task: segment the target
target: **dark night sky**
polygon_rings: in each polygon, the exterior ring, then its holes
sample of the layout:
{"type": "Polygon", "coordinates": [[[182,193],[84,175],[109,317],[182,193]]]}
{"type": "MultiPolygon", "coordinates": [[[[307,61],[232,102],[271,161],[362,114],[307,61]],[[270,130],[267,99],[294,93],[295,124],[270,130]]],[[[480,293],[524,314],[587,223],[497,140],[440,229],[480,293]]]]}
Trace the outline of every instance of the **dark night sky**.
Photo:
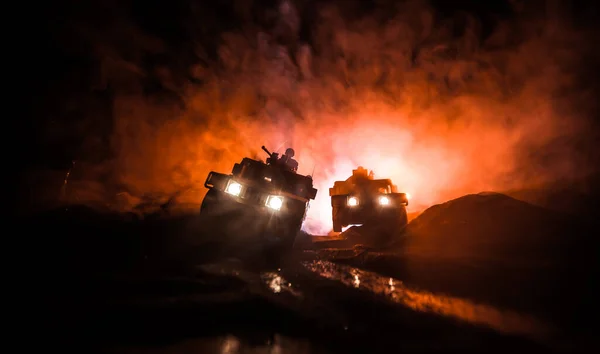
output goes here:
{"type": "MultiPolygon", "coordinates": [[[[119,1],[93,1],[82,3],[77,1],[60,0],[37,5],[29,19],[33,26],[34,31],[24,33],[25,36],[31,36],[32,40],[25,50],[38,54],[34,60],[38,65],[32,66],[29,72],[30,91],[39,94],[38,99],[50,92],[61,95],[63,91],[69,92],[86,90],[88,85],[84,77],[94,66],[89,40],[82,38],[77,29],[83,25],[98,29],[109,26],[118,19],[132,21],[149,35],[158,37],[181,51],[190,47],[190,22],[203,29],[202,44],[214,51],[217,34],[240,26],[240,13],[234,5],[237,1],[232,0],[214,1],[195,1],[199,11],[189,12],[191,0],[161,1],[143,1],[139,0],[119,1]]],[[[476,14],[482,21],[484,26],[483,35],[489,34],[497,19],[509,18],[513,11],[508,0],[480,1],[474,0],[444,1],[436,0],[431,2],[442,14],[449,15],[463,10],[476,14]]],[[[562,1],[561,6],[567,6],[573,14],[576,22],[582,25],[595,23],[598,6],[595,2],[568,2],[562,1]]],[[[355,1],[355,6],[351,5],[351,1],[346,1],[344,8],[354,12],[363,14],[374,9],[388,6],[395,1],[381,0],[355,1]]],[[[275,0],[254,0],[252,7],[252,20],[265,27],[272,25],[259,9],[277,4],[275,0]]],[[[328,1],[316,0],[302,0],[298,1],[303,23],[311,25],[311,14],[322,3],[328,1]]],[[[309,40],[308,26],[303,26],[302,36],[301,40],[309,40]]],[[[533,9],[536,3],[544,4],[542,0],[528,2],[533,9]]],[[[58,104],[54,98],[45,104],[58,104]]],[[[194,39],[199,40],[197,31],[194,39]]]]}
{"type": "MultiPolygon", "coordinates": [[[[24,74],[23,82],[29,94],[24,98],[31,101],[34,112],[30,117],[35,122],[50,119],[48,112],[60,111],[65,97],[72,94],[89,92],[90,78],[98,68],[91,51],[94,43],[79,32],[82,27],[96,28],[99,33],[117,23],[131,21],[148,34],[166,42],[172,50],[172,56],[165,55],[148,58],[149,66],[154,62],[174,62],[175,55],[182,66],[198,60],[191,48],[190,23],[194,24],[195,29],[201,28],[200,36],[195,31],[194,40],[200,40],[209,53],[214,54],[218,33],[240,26],[242,16],[233,4],[241,2],[232,0],[194,2],[199,11],[190,12],[190,5],[194,1],[178,0],[169,2],[132,0],[126,1],[93,1],[82,3],[77,1],[60,0],[50,3],[41,3],[34,8],[28,18],[32,31],[21,31],[22,37],[31,37],[21,43],[24,62],[30,64],[24,74]]],[[[448,15],[462,11],[474,13],[482,20],[484,28],[481,35],[489,34],[497,19],[510,18],[513,11],[509,1],[503,0],[484,1],[470,0],[448,1],[436,0],[431,2],[443,14],[448,15]]],[[[571,12],[575,22],[582,26],[594,24],[598,13],[598,5],[594,2],[562,2],[560,6],[566,6],[571,12]]],[[[344,8],[355,13],[363,13],[387,6],[395,1],[374,0],[370,1],[346,1],[344,8]]],[[[263,7],[276,5],[276,0],[253,1],[250,13],[252,21],[266,28],[273,24],[260,12],[263,7]]],[[[313,13],[323,1],[315,0],[301,0],[298,7],[304,24],[310,25],[313,13]]],[[[309,26],[303,26],[301,41],[310,39],[309,26]]],[[[536,3],[543,4],[542,0],[528,2],[535,12],[536,3]]]]}
{"type": "MultiPolygon", "coordinates": [[[[233,5],[235,1],[230,0],[216,1],[197,1],[197,7],[202,9],[191,15],[189,11],[191,0],[161,1],[92,1],[85,4],[76,1],[58,0],[50,4],[44,3],[36,8],[30,20],[34,25],[35,31],[28,34],[33,39],[28,49],[34,53],[43,54],[43,59],[30,73],[35,84],[31,88],[38,92],[56,91],[56,83],[62,83],[66,91],[86,90],[84,82],[74,82],[64,83],[75,72],[81,73],[90,70],[91,63],[90,43],[83,40],[77,31],[77,27],[81,24],[100,29],[115,23],[117,18],[126,19],[133,22],[147,33],[162,39],[174,47],[190,47],[190,36],[188,24],[193,22],[204,30],[204,45],[214,50],[214,39],[218,33],[240,26],[240,16],[233,5]]],[[[447,14],[461,10],[465,10],[476,13],[492,27],[494,18],[510,16],[512,10],[507,1],[499,0],[482,2],[474,0],[463,0],[459,1],[434,1],[435,6],[443,13],[447,14]]],[[[359,1],[353,7],[348,0],[345,8],[362,14],[391,1],[359,1]]],[[[266,27],[270,25],[269,20],[260,15],[260,7],[273,6],[277,1],[254,1],[252,16],[252,20],[266,27]]],[[[311,15],[322,1],[300,0],[303,23],[311,24],[311,15]]],[[[303,40],[309,39],[309,34],[305,29],[301,34],[303,40]]]]}

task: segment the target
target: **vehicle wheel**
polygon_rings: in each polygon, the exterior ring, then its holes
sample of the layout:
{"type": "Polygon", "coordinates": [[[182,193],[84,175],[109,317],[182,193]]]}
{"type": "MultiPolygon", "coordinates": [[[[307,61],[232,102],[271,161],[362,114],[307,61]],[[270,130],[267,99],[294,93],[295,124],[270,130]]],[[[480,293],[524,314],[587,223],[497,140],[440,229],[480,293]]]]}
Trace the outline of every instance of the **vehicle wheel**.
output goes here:
{"type": "Polygon", "coordinates": [[[305,232],[300,229],[297,233],[293,247],[293,249],[304,250],[311,249],[313,244],[312,240],[311,235],[305,232]]]}
{"type": "Polygon", "coordinates": [[[269,237],[264,255],[267,262],[271,267],[281,267],[286,259],[288,259],[290,255],[293,251],[296,240],[300,232],[302,223],[302,218],[295,217],[279,221],[278,225],[269,227],[268,233],[273,233],[275,237],[269,237]]]}
{"type": "Polygon", "coordinates": [[[238,216],[243,210],[238,203],[232,200],[223,192],[216,190],[212,189],[207,192],[204,198],[200,208],[200,212],[205,214],[209,214],[211,217],[215,216],[232,218],[238,216]]]}
{"type": "Polygon", "coordinates": [[[333,231],[336,232],[342,232],[342,226],[339,222],[335,221],[333,223],[333,231]]]}
{"type": "Polygon", "coordinates": [[[208,191],[203,200],[200,209],[200,222],[202,226],[202,232],[221,239],[220,243],[239,236],[237,234],[236,224],[229,221],[234,220],[240,220],[242,213],[237,204],[228,199],[223,192],[212,189],[208,191]]]}
{"type": "Polygon", "coordinates": [[[391,214],[384,219],[379,222],[382,229],[381,231],[387,236],[390,237],[396,236],[402,232],[406,226],[408,222],[406,208],[403,207],[396,210],[391,214]]]}
{"type": "Polygon", "coordinates": [[[285,251],[290,251],[292,250],[301,228],[303,220],[303,215],[297,215],[289,218],[286,222],[283,228],[284,230],[283,234],[281,238],[281,245],[285,251]]]}
{"type": "Polygon", "coordinates": [[[408,217],[406,208],[405,207],[400,209],[398,219],[398,226],[399,230],[397,231],[403,231],[404,229],[408,224],[408,217]]]}
{"type": "Polygon", "coordinates": [[[342,230],[342,225],[338,217],[339,211],[339,207],[334,206],[333,208],[332,206],[332,211],[333,231],[336,232],[341,232],[342,230]]]}
{"type": "Polygon", "coordinates": [[[389,246],[392,244],[397,244],[402,238],[402,234],[408,223],[408,218],[406,208],[402,207],[395,211],[394,214],[382,225],[386,225],[382,231],[383,238],[381,241],[381,246],[384,247],[389,246]]]}
{"type": "Polygon", "coordinates": [[[216,190],[212,189],[210,189],[206,194],[201,204],[200,210],[201,214],[203,212],[209,211],[214,208],[214,207],[219,201],[220,192],[216,190]]]}
{"type": "Polygon", "coordinates": [[[294,225],[289,228],[284,236],[282,242],[282,247],[284,251],[285,252],[289,252],[293,250],[295,244],[301,229],[301,225],[294,225]]]}

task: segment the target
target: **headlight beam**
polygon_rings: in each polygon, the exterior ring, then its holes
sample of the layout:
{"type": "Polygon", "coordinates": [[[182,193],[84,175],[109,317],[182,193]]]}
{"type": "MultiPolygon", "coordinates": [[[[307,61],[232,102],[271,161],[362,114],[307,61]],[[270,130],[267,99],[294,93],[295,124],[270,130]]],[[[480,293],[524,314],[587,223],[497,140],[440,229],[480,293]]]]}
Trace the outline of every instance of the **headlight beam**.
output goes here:
{"type": "Polygon", "coordinates": [[[228,193],[235,196],[239,196],[241,193],[242,189],[242,185],[234,181],[230,181],[227,186],[225,190],[228,193]]]}
{"type": "Polygon", "coordinates": [[[277,211],[280,210],[283,204],[283,197],[277,196],[269,196],[266,201],[266,206],[272,209],[277,211]]]}

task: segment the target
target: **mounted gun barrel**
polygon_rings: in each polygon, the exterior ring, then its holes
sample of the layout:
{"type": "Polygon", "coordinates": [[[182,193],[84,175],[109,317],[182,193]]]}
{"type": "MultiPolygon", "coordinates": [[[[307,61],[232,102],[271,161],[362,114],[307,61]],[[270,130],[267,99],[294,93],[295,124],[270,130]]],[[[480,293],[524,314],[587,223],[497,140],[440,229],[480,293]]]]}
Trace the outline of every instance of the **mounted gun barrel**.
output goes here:
{"type": "Polygon", "coordinates": [[[266,159],[266,163],[272,165],[277,165],[278,161],[278,153],[273,152],[272,154],[264,145],[262,147],[261,145],[262,150],[266,152],[269,156],[270,157],[266,159]]]}
{"type": "Polygon", "coordinates": [[[260,147],[262,148],[262,150],[266,152],[271,158],[272,154],[264,145],[260,147]]]}

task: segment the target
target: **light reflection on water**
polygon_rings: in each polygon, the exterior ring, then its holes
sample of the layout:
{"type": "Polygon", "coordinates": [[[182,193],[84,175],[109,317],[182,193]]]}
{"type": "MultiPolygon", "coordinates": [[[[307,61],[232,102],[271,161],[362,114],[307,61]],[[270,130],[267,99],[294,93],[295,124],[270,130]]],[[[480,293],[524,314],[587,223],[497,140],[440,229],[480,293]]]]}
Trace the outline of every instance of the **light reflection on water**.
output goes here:
{"type": "Polygon", "coordinates": [[[216,337],[187,339],[171,345],[154,347],[129,347],[119,348],[109,351],[115,354],[164,354],[187,353],[209,353],[232,354],[248,353],[257,354],[282,354],[286,353],[293,354],[325,353],[319,348],[314,346],[309,342],[277,334],[271,334],[266,333],[259,338],[254,338],[249,341],[247,337],[230,334],[216,337]]]}
{"type": "Polygon", "coordinates": [[[238,353],[240,349],[240,341],[234,336],[228,336],[224,338],[223,339],[220,352],[222,354],[231,354],[238,353]]]}
{"type": "Polygon", "coordinates": [[[305,268],[325,278],[339,281],[348,286],[368,291],[376,294],[383,295],[388,299],[417,311],[431,313],[464,321],[473,324],[487,327],[502,333],[522,335],[538,339],[548,338],[555,332],[553,328],[530,316],[511,311],[497,309],[488,305],[474,303],[469,300],[411,289],[398,280],[348,266],[325,261],[303,262],[305,268]]]}
{"type": "MultiPolygon", "coordinates": [[[[232,335],[227,336],[221,339],[221,343],[220,354],[226,354],[250,353],[257,354],[282,354],[286,353],[295,354],[322,353],[320,349],[314,347],[305,341],[287,337],[278,334],[274,334],[271,339],[266,340],[263,344],[259,345],[246,343],[243,339],[232,335]]],[[[198,353],[206,352],[201,350],[198,353]]]]}
{"type": "Polygon", "coordinates": [[[360,284],[360,277],[357,271],[355,270],[353,270],[353,274],[354,278],[353,284],[355,288],[359,288],[360,284]]]}
{"type": "Polygon", "coordinates": [[[281,293],[282,291],[290,293],[295,296],[299,296],[302,294],[294,288],[291,282],[282,277],[278,269],[278,272],[270,272],[262,273],[261,278],[263,282],[269,289],[271,291],[276,294],[281,293]]]}

